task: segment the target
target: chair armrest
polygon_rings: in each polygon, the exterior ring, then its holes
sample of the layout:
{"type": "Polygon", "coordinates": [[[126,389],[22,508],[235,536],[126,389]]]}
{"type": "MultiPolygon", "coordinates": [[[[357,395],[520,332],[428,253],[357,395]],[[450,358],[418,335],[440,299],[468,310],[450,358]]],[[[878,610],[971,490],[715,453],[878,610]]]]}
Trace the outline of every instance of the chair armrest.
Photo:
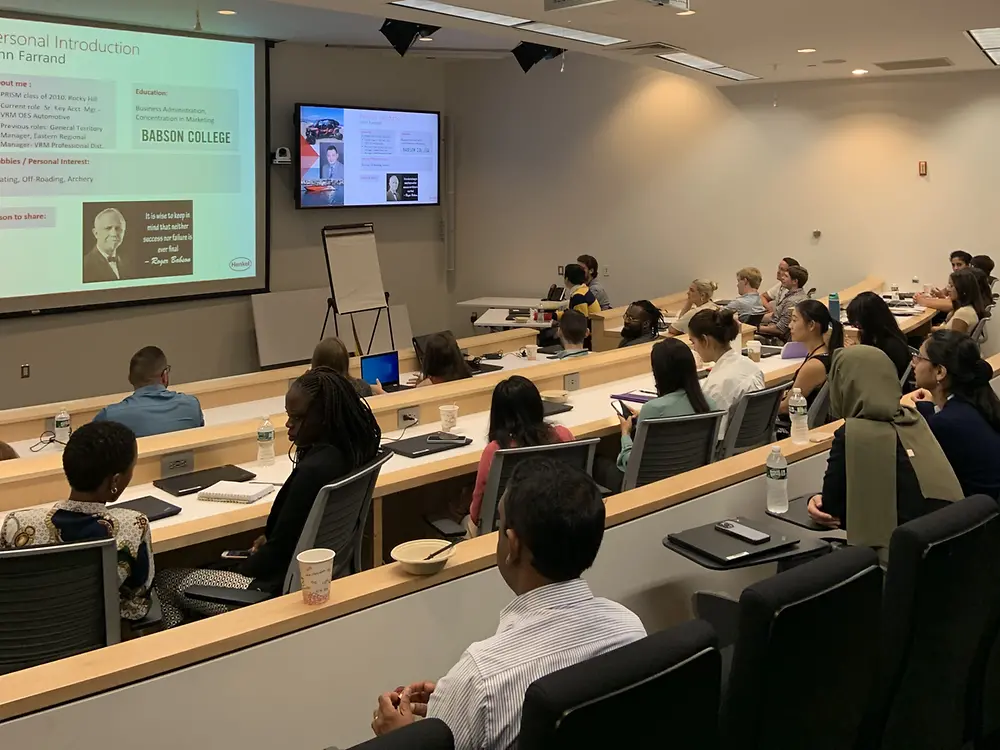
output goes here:
{"type": "Polygon", "coordinates": [[[704,620],[710,623],[716,631],[719,641],[719,649],[735,644],[738,636],[740,607],[739,602],[723,594],[704,591],[698,591],[693,595],[692,600],[696,617],[704,620]]]}
{"type": "Polygon", "coordinates": [[[184,592],[184,596],[193,600],[235,607],[241,607],[262,602],[274,597],[272,593],[251,589],[242,589],[220,586],[198,585],[187,588],[184,592]]]}

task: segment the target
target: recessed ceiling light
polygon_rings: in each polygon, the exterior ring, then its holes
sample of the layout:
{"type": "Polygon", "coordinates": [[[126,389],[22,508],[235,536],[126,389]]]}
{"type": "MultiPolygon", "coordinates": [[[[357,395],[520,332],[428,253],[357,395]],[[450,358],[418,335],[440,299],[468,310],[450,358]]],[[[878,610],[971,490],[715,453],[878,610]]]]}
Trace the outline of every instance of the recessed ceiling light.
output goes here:
{"type": "Polygon", "coordinates": [[[235,15],[238,13],[234,10],[224,9],[223,10],[219,10],[216,12],[220,15],[224,15],[228,16],[235,15]]]}
{"type": "Polygon", "coordinates": [[[511,27],[529,23],[530,19],[519,18],[495,13],[456,6],[432,0],[395,0],[389,4],[403,7],[473,20],[500,26],[511,27]]]}
{"type": "Polygon", "coordinates": [[[629,40],[594,33],[576,29],[570,29],[543,23],[532,22],[518,25],[518,30],[524,30],[555,37],[564,38],[600,46],[608,46],[625,43],[629,40]]]}
{"type": "Polygon", "coordinates": [[[852,70],[852,74],[856,76],[862,76],[868,74],[869,71],[865,69],[859,69],[852,70]]]}
{"type": "Polygon", "coordinates": [[[688,53],[671,53],[673,54],[657,55],[658,58],[690,68],[732,80],[742,81],[747,80],[759,80],[759,77],[723,65],[688,53]]]}
{"type": "Polygon", "coordinates": [[[817,50],[814,48],[802,48],[797,50],[798,53],[807,54],[811,53],[815,53],[817,50]]]}
{"type": "Polygon", "coordinates": [[[692,10],[684,10],[686,11],[681,11],[676,14],[676,15],[681,16],[690,16],[696,14],[696,11],[692,10]]]}
{"type": "Polygon", "coordinates": [[[996,65],[1000,65],[1000,28],[990,28],[986,29],[968,30],[968,34],[979,47],[990,59],[996,65]]]}

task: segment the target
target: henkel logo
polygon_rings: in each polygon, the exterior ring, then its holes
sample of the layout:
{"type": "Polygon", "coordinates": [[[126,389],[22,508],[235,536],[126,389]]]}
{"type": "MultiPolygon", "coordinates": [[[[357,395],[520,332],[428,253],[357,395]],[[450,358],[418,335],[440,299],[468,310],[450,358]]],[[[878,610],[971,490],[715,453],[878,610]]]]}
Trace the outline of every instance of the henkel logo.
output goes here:
{"type": "Polygon", "coordinates": [[[252,262],[249,258],[243,257],[239,257],[232,259],[229,265],[232,271],[245,271],[251,268],[252,262]]]}

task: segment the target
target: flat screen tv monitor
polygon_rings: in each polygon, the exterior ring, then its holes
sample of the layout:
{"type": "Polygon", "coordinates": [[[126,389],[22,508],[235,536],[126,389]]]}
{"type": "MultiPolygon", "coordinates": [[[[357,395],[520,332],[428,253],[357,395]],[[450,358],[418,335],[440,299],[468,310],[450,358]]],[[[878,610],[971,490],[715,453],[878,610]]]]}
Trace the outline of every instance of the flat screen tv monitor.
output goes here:
{"type": "Polygon", "coordinates": [[[299,136],[297,145],[300,180],[296,188],[296,203],[299,208],[312,208],[435,205],[439,204],[440,138],[440,113],[405,110],[365,109],[299,103],[295,107],[295,121],[299,136]]]}
{"type": "Polygon", "coordinates": [[[266,288],[266,100],[264,96],[266,48],[263,42],[0,13],[0,248],[0,316],[262,291],[266,288]]]}

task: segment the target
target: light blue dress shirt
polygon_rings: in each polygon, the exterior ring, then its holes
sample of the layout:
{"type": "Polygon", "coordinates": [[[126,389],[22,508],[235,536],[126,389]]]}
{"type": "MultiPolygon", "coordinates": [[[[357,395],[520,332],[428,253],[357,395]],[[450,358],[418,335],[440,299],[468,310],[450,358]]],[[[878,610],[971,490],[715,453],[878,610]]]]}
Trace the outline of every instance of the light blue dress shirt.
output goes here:
{"type": "Polygon", "coordinates": [[[129,427],[138,437],[142,437],[204,426],[204,417],[198,400],[194,396],[169,390],[161,384],[139,387],[129,396],[118,403],[107,406],[96,415],[94,421],[114,421],[129,427]]]}

